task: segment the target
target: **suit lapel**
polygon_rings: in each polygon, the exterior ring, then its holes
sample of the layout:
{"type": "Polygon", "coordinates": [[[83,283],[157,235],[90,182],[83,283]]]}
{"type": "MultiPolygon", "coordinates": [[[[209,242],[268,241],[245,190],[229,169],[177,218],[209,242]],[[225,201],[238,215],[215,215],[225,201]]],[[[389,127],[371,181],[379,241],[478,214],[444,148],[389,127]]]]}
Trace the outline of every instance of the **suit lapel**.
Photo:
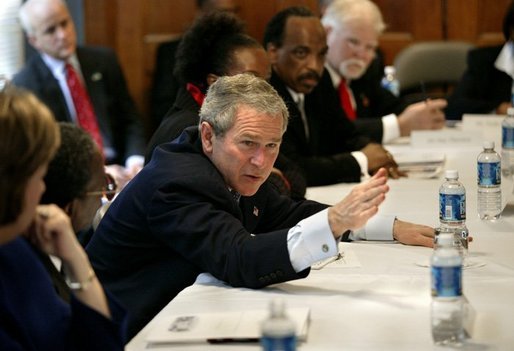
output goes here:
{"type": "Polygon", "coordinates": [[[61,121],[68,122],[72,121],[70,112],[69,111],[63,94],[59,85],[59,83],[43,60],[39,54],[34,57],[35,79],[38,80],[37,85],[41,87],[41,93],[37,95],[51,108],[56,120],[61,121]]]}

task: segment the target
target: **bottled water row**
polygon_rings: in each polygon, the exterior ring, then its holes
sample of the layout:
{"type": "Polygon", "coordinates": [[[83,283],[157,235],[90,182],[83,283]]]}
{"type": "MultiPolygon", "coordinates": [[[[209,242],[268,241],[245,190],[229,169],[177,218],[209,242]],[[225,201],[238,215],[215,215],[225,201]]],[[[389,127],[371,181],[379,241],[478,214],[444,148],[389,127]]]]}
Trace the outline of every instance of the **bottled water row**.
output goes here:
{"type": "MultiPolygon", "coordinates": [[[[431,260],[431,291],[432,295],[431,310],[431,323],[433,340],[436,344],[458,346],[465,340],[464,325],[465,300],[463,296],[462,275],[463,263],[467,253],[468,233],[466,226],[466,191],[459,179],[458,170],[446,170],[445,179],[439,190],[439,210],[440,228],[437,229],[434,250],[431,260]]],[[[502,157],[495,150],[495,144],[491,141],[484,141],[483,150],[477,157],[477,208],[479,217],[484,220],[495,220],[499,218],[502,210],[501,177],[505,176],[512,177],[514,173],[514,108],[509,108],[507,116],[502,123],[502,157]]]]}

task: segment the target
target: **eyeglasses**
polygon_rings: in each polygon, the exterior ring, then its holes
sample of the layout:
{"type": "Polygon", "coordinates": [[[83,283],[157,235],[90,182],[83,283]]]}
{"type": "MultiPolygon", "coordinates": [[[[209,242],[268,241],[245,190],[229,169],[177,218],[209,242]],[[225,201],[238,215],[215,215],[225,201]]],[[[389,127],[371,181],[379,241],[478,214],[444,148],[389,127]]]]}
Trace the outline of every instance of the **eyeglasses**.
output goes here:
{"type": "Polygon", "coordinates": [[[86,191],[85,196],[97,196],[101,195],[107,199],[107,201],[112,201],[116,193],[117,187],[117,185],[114,179],[110,174],[106,173],[105,176],[106,183],[102,190],[98,191],[93,191],[87,192],[86,191]]]}

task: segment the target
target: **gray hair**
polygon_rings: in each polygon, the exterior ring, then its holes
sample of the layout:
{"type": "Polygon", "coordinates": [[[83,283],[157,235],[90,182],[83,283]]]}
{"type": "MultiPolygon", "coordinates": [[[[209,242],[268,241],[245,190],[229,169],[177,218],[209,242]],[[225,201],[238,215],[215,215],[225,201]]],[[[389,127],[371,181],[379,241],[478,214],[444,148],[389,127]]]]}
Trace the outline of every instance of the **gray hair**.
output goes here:
{"type": "Polygon", "coordinates": [[[39,7],[43,6],[47,6],[51,3],[58,3],[62,4],[66,8],[68,8],[66,2],[63,0],[28,0],[22,4],[19,10],[18,17],[21,25],[23,29],[27,35],[33,35],[35,30],[32,23],[32,18],[33,14],[37,12],[39,7]]]}
{"type": "Polygon", "coordinates": [[[223,136],[234,124],[238,108],[242,106],[248,107],[254,110],[258,113],[267,115],[271,117],[281,117],[283,124],[283,133],[286,130],[289,116],[287,108],[282,99],[271,85],[262,79],[250,74],[240,74],[232,76],[223,76],[218,78],[215,83],[210,86],[200,111],[200,124],[205,121],[209,123],[212,127],[216,136],[223,136]]]}
{"type": "Polygon", "coordinates": [[[373,23],[376,33],[380,34],[385,30],[386,26],[379,8],[375,3],[370,0],[334,0],[327,8],[321,20],[324,26],[330,26],[338,28],[353,20],[369,19],[373,23]]]}

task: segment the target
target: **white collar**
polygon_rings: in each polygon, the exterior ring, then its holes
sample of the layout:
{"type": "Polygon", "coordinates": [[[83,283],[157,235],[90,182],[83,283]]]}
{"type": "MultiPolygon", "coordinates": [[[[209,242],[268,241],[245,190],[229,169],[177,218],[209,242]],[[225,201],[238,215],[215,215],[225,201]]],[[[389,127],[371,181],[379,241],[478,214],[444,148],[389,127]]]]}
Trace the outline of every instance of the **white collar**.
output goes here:
{"type": "Polygon", "coordinates": [[[506,73],[514,79],[514,43],[511,41],[507,41],[504,45],[502,49],[495,62],[495,68],[506,73]]]}
{"type": "Polygon", "coordinates": [[[342,79],[341,75],[333,68],[332,67],[330,64],[326,63],[325,66],[331,78],[333,85],[336,89],[338,88],[342,79]]]}
{"type": "Polygon", "coordinates": [[[65,62],[61,60],[55,58],[45,53],[41,53],[41,57],[42,59],[51,71],[53,75],[57,78],[64,76],[64,70],[65,62]]]}
{"type": "MultiPolygon", "coordinates": [[[[53,57],[45,53],[41,53],[42,59],[52,72],[55,77],[58,78],[65,75],[65,66],[66,62],[62,60],[53,57]]],[[[76,55],[72,55],[68,61],[73,67],[77,72],[81,72],[79,63],[76,55]]]]}
{"type": "Polygon", "coordinates": [[[304,96],[305,97],[303,93],[299,93],[295,91],[287,86],[286,87],[288,91],[291,95],[293,99],[293,101],[297,104],[298,104],[300,100],[304,100],[304,96]]]}

